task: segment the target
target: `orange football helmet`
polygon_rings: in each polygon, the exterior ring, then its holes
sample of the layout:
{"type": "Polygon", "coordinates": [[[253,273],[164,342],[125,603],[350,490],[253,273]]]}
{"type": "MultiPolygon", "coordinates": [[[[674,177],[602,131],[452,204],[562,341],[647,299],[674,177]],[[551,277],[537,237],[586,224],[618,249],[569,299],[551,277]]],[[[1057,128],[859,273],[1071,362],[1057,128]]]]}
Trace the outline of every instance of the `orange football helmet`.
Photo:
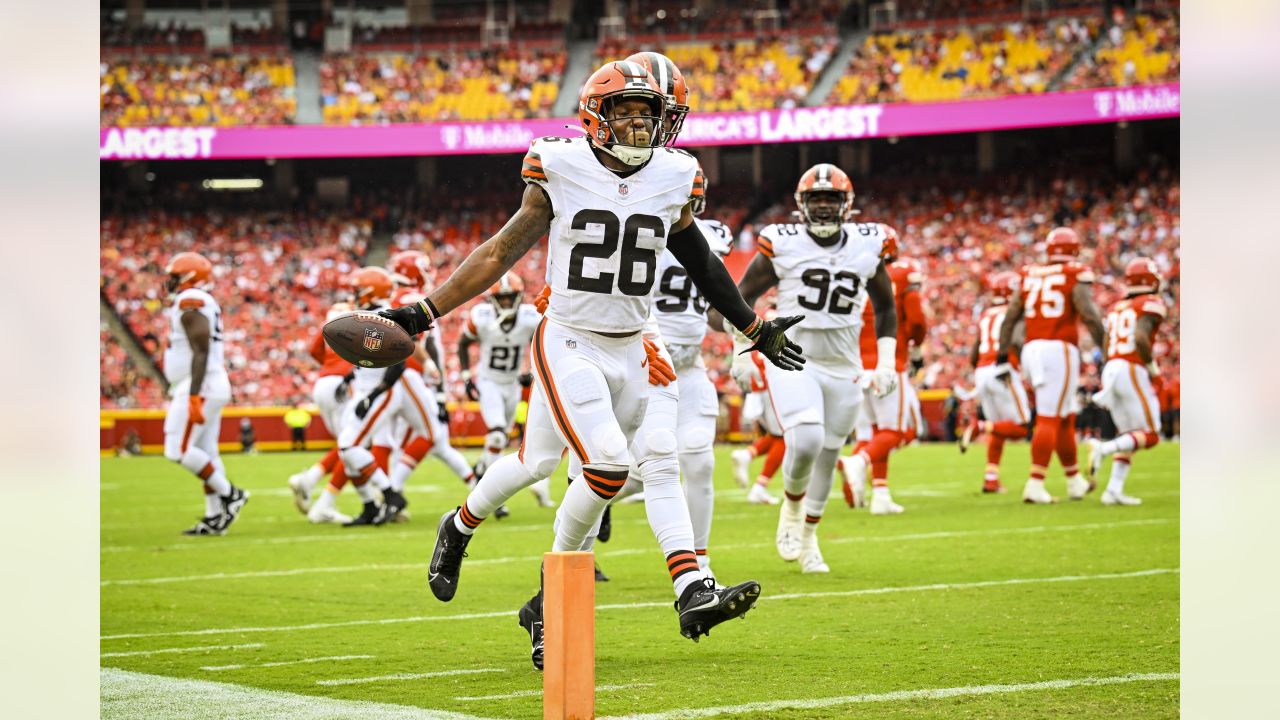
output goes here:
{"type": "Polygon", "coordinates": [[[688,88],[681,72],[671,59],[660,53],[649,51],[636,53],[625,59],[637,63],[644,67],[657,82],[658,86],[666,95],[667,106],[664,118],[664,144],[668,146],[673,145],[681,130],[685,119],[690,109],[687,103],[688,88]]]}
{"type": "Polygon", "coordinates": [[[166,286],[170,293],[179,292],[210,280],[212,275],[212,264],[208,259],[198,253],[190,252],[182,252],[172,257],[166,266],[165,271],[167,275],[166,286]]]}
{"type": "Polygon", "coordinates": [[[397,283],[417,288],[425,288],[428,282],[431,269],[426,255],[422,252],[414,250],[400,252],[391,257],[388,267],[397,283]]]}
{"type": "Polygon", "coordinates": [[[666,96],[651,74],[639,63],[627,61],[608,62],[589,76],[580,93],[579,114],[582,128],[593,145],[628,165],[640,165],[648,161],[654,148],[664,146],[664,120],[667,110],[666,96]],[[622,118],[611,118],[615,107],[620,101],[638,99],[649,104],[649,114],[622,118]],[[631,123],[641,120],[648,137],[642,144],[623,143],[618,131],[623,123],[631,123]]]}
{"type": "Polygon", "coordinates": [[[839,232],[841,223],[847,218],[852,210],[854,190],[851,180],[840,168],[828,163],[822,163],[812,167],[802,175],[795,192],[795,198],[801,218],[809,232],[816,237],[827,238],[839,232]],[[838,209],[834,211],[826,210],[816,214],[808,208],[809,197],[819,193],[837,193],[841,200],[838,209]]]}
{"type": "Polygon", "coordinates": [[[524,288],[522,279],[514,273],[507,272],[489,289],[488,298],[495,307],[499,321],[505,322],[514,317],[521,303],[524,288]]]}
{"type": "Polygon", "coordinates": [[[692,192],[690,196],[691,211],[695,216],[699,216],[705,211],[706,203],[706,186],[707,184],[706,177],[699,162],[695,175],[692,192]]]}
{"type": "Polygon", "coordinates": [[[381,267],[369,266],[354,271],[348,278],[348,285],[353,293],[357,307],[365,308],[389,301],[394,289],[394,282],[390,273],[381,267]]]}
{"type": "Polygon", "coordinates": [[[1124,274],[1126,285],[1126,294],[1133,295],[1158,292],[1161,282],[1159,270],[1154,261],[1145,257],[1136,257],[1125,266],[1124,274]]]}
{"type": "Polygon", "coordinates": [[[989,276],[988,283],[992,296],[992,303],[997,304],[1007,304],[1018,290],[1020,285],[1020,278],[1017,273],[1009,271],[1002,271],[989,276]]]}
{"type": "Polygon", "coordinates": [[[1059,227],[1051,230],[1046,239],[1045,250],[1047,258],[1051,261],[1071,261],[1076,259],[1079,253],[1081,245],[1078,235],[1074,230],[1068,227],[1059,227]]]}

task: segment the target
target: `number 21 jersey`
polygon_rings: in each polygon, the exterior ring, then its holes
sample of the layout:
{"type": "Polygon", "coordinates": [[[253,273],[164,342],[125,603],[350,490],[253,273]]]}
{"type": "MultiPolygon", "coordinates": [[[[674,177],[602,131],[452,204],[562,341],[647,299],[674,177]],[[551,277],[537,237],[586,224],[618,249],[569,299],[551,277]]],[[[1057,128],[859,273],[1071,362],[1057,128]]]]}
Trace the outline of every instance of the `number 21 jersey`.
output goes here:
{"type": "Polygon", "coordinates": [[[520,372],[523,351],[529,346],[541,318],[535,307],[529,304],[521,304],[511,325],[505,325],[498,319],[495,307],[490,303],[485,302],[474,305],[463,333],[479,341],[480,348],[478,377],[501,384],[515,383],[520,372]]]}
{"type": "Polygon", "coordinates": [[[692,193],[697,161],[684,151],[657,147],[648,163],[624,178],[605,168],[595,156],[586,137],[573,138],[544,138],[534,141],[524,160],[521,178],[546,190],[552,206],[546,279],[552,290],[546,316],[560,324],[577,329],[608,333],[639,332],[649,314],[657,273],[658,257],[665,249],[670,228],[677,222],[692,193]]]}
{"type": "Polygon", "coordinates": [[[860,369],[859,344],[863,308],[868,301],[865,285],[876,273],[882,259],[896,254],[894,234],[883,225],[878,223],[849,223],[841,225],[841,238],[830,247],[824,247],[811,237],[803,224],[774,224],[761,229],[758,241],[759,251],[771,259],[778,282],[777,292],[778,316],[803,315],[804,319],[788,332],[789,337],[802,347],[808,360],[845,371],[850,368],[860,369]]]}

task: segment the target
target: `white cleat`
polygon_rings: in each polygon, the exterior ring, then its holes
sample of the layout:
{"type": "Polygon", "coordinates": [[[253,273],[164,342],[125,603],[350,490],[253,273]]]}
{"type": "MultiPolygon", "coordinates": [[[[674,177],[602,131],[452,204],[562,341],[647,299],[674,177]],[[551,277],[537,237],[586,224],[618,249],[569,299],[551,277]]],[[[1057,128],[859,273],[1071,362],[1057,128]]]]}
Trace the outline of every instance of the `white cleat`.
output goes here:
{"type": "Polygon", "coordinates": [[[768,492],[764,485],[757,484],[753,484],[747,494],[747,501],[752,504],[771,505],[779,505],[780,499],[768,492]]]}
{"type": "Polygon", "coordinates": [[[749,483],[749,466],[752,458],[748,450],[744,448],[740,448],[731,452],[731,458],[733,465],[733,473],[735,481],[740,488],[747,488],[749,483]]]}
{"type": "Polygon", "coordinates": [[[870,504],[870,514],[875,515],[887,515],[900,514],[904,512],[904,507],[894,502],[889,494],[885,493],[881,494],[873,492],[870,504]]]}
{"type": "Polygon", "coordinates": [[[537,505],[542,508],[553,508],[556,506],[556,502],[548,495],[535,490],[531,491],[535,498],[537,505]]]}
{"type": "Polygon", "coordinates": [[[810,537],[804,544],[800,560],[801,572],[804,574],[822,574],[830,572],[830,567],[826,564],[822,555],[815,537],[810,537]]]}
{"type": "Polygon", "coordinates": [[[850,508],[859,508],[866,507],[866,479],[867,463],[859,453],[852,456],[841,457],[837,458],[837,468],[844,479],[842,488],[846,503],[850,508]]]}
{"type": "Polygon", "coordinates": [[[644,503],[645,499],[645,494],[643,490],[634,494],[628,495],[617,502],[621,504],[627,504],[644,503]]]}
{"type": "Polygon", "coordinates": [[[294,504],[300,513],[307,514],[310,503],[309,493],[306,488],[305,483],[305,473],[298,473],[291,476],[287,482],[292,492],[294,504]]]}
{"type": "Polygon", "coordinates": [[[307,515],[308,520],[314,524],[335,524],[342,525],[351,522],[352,518],[333,509],[329,508],[321,508],[317,507],[312,509],[307,515]]]}
{"type": "Polygon", "coordinates": [[[779,555],[784,561],[792,562],[800,558],[802,551],[801,537],[802,533],[803,517],[799,512],[790,513],[784,504],[781,510],[775,540],[776,547],[779,555]]]}
{"type": "Polygon", "coordinates": [[[1114,492],[1107,490],[1102,494],[1101,499],[1102,504],[1108,506],[1138,506],[1142,504],[1142,500],[1139,498],[1128,496],[1121,492],[1114,492]]]}
{"type": "Polygon", "coordinates": [[[1023,502],[1031,504],[1052,504],[1057,502],[1057,499],[1050,495],[1044,486],[1044,480],[1039,480],[1029,479],[1024,489],[1023,496],[1023,502]]]}
{"type": "Polygon", "coordinates": [[[1084,465],[1087,469],[1087,475],[1090,481],[1095,483],[1099,472],[1102,460],[1104,456],[1100,451],[1100,444],[1095,438],[1089,438],[1084,445],[1088,457],[1084,465]]]}
{"type": "Polygon", "coordinates": [[[1084,499],[1085,496],[1096,488],[1096,483],[1091,479],[1085,478],[1082,474],[1078,474],[1067,481],[1068,494],[1069,500],[1078,501],[1084,499]]]}

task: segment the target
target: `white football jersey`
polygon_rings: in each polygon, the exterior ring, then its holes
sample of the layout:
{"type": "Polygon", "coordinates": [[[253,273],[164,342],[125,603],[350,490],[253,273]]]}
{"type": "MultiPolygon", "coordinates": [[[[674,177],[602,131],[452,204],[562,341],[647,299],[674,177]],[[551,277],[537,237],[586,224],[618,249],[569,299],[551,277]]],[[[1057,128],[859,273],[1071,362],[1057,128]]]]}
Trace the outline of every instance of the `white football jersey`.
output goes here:
{"type": "MultiPolygon", "coordinates": [[[[181,319],[186,312],[194,310],[205,316],[209,323],[210,333],[209,349],[205,377],[209,378],[218,375],[226,375],[223,329],[220,306],[208,292],[194,288],[189,288],[177,294],[169,311],[170,319],[170,333],[164,356],[164,368],[166,379],[171,385],[190,379],[193,352],[181,319]]],[[[199,394],[201,388],[194,391],[199,394]]]]}
{"type": "Polygon", "coordinates": [[[669,148],[656,148],[649,163],[624,178],[605,168],[595,157],[586,138],[545,138],[535,140],[525,158],[522,179],[545,188],[554,210],[550,228],[546,280],[552,291],[546,317],[575,329],[609,333],[639,332],[649,312],[657,277],[658,258],[666,247],[668,234],[692,194],[697,161],[686,152],[669,148]]]}
{"type": "Polygon", "coordinates": [[[807,358],[825,365],[861,367],[859,344],[863,309],[868,300],[865,285],[876,273],[891,237],[884,225],[877,223],[847,223],[842,225],[840,239],[830,247],[824,247],[811,237],[803,224],[774,224],[760,230],[759,250],[771,259],[778,279],[777,310],[779,316],[803,315],[804,319],[788,332],[788,336],[802,347],[807,358]]]}
{"type": "MultiPolygon", "coordinates": [[[[658,261],[658,285],[655,296],[654,313],[664,338],[669,343],[685,345],[700,345],[706,333],[709,302],[700,293],[684,269],[668,249],[663,252],[658,261]]],[[[718,221],[695,218],[696,222],[713,251],[720,256],[727,255],[730,245],[730,236],[728,228],[718,221]]]]}
{"type": "Polygon", "coordinates": [[[464,332],[478,341],[480,346],[479,364],[477,370],[478,377],[497,383],[515,383],[520,373],[523,354],[527,349],[542,318],[532,304],[520,304],[512,325],[506,326],[499,322],[496,308],[489,301],[475,305],[471,310],[469,320],[464,332]]]}

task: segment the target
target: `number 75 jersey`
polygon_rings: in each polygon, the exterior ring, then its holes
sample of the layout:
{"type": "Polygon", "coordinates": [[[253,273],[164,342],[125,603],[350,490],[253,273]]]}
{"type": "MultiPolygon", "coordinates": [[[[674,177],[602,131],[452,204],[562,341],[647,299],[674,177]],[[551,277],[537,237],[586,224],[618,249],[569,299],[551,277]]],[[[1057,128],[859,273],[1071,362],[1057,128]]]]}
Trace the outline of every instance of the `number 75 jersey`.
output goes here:
{"type": "Polygon", "coordinates": [[[778,281],[777,294],[778,316],[803,315],[804,319],[787,334],[803,348],[806,357],[822,364],[861,368],[859,345],[863,309],[868,301],[865,285],[876,273],[882,259],[896,255],[896,233],[881,223],[848,223],[841,226],[841,238],[829,248],[819,245],[802,224],[774,224],[761,229],[758,239],[759,251],[771,259],[778,281]]]}

